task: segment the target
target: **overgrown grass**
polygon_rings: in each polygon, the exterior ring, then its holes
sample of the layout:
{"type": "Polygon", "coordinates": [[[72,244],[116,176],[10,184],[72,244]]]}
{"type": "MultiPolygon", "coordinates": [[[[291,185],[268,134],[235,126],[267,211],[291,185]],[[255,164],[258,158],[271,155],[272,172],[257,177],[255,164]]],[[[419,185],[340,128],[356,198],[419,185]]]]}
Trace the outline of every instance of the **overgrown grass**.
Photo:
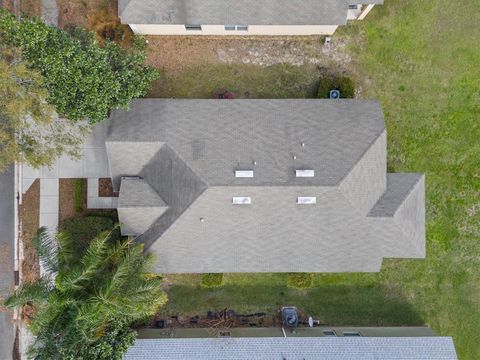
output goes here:
{"type": "MultiPolygon", "coordinates": [[[[480,359],[480,353],[480,120],[480,16],[478,0],[448,1],[387,0],[383,6],[377,6],[365,21],[353,23],[337,32],[333,41],[345,40],[350,46],[349,50],[354,60],[351,70],[357,83],[362,85],[362,97],[380,99],[385,113],[388,136],[388,171],[425,172],[427,203],[427,258],[423,260],[386,260],[379,274],[348,274],[316,275],[311,289],[300,291],[288,288],[286,274],[226,274],[224,287],[217,289],[202,289],[196,276],[169,276],[175,284],[169,291],[170,302],[164,311],[170,314],[191,313],[205,313],[210,309],[232,308],[240,312],[277,311],[281,305],[295,305],[302,310],[333,325],[412,325],[427,323],[440,335],[453,336],[460,359],[480,359]]],[[[210,68],[192,67],[185,73],[169,77],[155,91],[162,96],[207,98],[219,87],[239,92],[242,97],[314,97],[314,84],[319,75],[313,67],[274,66],[266,69],[247,65],[208,65],[210,68]]]]}
{"type": "Polygon", "coordinates": [[[177,72],[170,72],[162,73],[160,79],[155,82],[148,96],[153,97],[205,98],[212,98],[215,91],[225,89],[234,93],[237,98],[295,98],[316,97],[318,85],[319,70],[313,65],[299,67],[287,64],[280,64],[267,67],[239,64],[225,64],[208,62],[190,66],[177,72]]]}

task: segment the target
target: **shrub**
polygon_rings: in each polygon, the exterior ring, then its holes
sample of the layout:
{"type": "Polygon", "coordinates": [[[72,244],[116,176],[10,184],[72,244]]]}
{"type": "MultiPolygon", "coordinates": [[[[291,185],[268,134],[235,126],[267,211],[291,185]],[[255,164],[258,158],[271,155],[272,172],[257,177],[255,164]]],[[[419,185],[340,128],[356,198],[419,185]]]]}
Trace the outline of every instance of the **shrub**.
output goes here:
{"type": "Polygon", "coordinates": [[[340,90],[340,98],[354,98],[355,94],[355,86],[353,81],[351,78],[344,76],[326,76],[328,77],[321,78],[319,82],[318,94],[318,98],[329,98],[329,92],[332,90],[340,90]]]}
{"type": "Polygon", "coordinates": [[[84,201],[85,187],[85,183],[84,179],[75,179],[74,182],[74,192],[73,197],[74,205],[74,209],[76,213],[81,213],[83,210],[84,201]]]}
{"type": "Polygon", "coordinates": [[[32,68],[38,70],[44,78],[48,94],[47,101],[54,106],[58,114],[71,120],[88,120],[92,123],[104,120],[112,109],[127,108],[131,99],[145,95],[152,81],[158,77],[158,71],[145,65],[146,51],[146,42],[135,36],[131,50],[127,50],[110,41],[106,41],[102,48],[92,33],[79,28],[72,28],[69,32],[47,25],[39,19],[33,18],[18,19],[7,11],[0,9],[0,35],[2,43],[21,48],[25,59],[29,61],[32,68]]]}
{"type": "Polygon", "coordinates": [[[232,92],[228,90],[224,89],[219,89],[213,93],[213,98],[216,99],[235,99],[236,97],[236,95],[232,92]]]}
{"type": "Polygon", "coordinates": [[[300,289],[304,289],[311,288],[313,284],[314,273],[289,273],[287,283],[288,287],[300,289]]]}
{"type": "Polygon", "coordinates": [[[223,273],[205,273],[207,274],[202,274],[201,281],[201,286],[203,287],[210,288],[219,287],[223,285],[223,273]]]}
{"type": "Polygon", "coordinates": [[[90,242],[94,238],[103,231],[112,230],[114,223],[112,219],[108,217],[92,216],[85,216],[81,217],[64,220],[59,229],[70,236],[70,238],[75,239],[74,246],[77,254],[82,254],[90,242]]]}

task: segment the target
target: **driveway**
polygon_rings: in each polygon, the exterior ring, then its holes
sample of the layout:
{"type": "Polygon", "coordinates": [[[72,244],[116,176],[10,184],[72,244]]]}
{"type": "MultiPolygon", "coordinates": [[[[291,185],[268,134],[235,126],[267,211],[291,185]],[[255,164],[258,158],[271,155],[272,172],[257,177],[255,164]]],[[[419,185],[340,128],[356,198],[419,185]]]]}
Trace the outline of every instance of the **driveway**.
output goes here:
{"type": "MultiPolygon", "coordinates": [[[[0,296],[5,297],[10,289],[14,287],[14,203],[15,199],[14,188],[14,169],[11,165],[6,172],[0,174],[0,268],[0,296]]],[[[0,313],[0,359],[5,360],[12,359],[14,336],[14,329],[12,319],[12,312],[1,312],[0,313]]]]}

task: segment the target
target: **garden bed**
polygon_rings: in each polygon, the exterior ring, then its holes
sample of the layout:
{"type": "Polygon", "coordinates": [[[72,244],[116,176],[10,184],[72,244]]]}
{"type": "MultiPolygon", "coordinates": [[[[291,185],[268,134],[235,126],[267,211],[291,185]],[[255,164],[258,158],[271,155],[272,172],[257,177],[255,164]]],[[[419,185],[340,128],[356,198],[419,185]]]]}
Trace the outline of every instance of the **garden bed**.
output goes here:
{"type": "Polygon", "coordinates": [[[113,186],[111,178],[100,178],[99,181],[99,197],[119,197],[119,192],[117,192],[113,190],[113,186]]]}
{"type": "Polygon", "coordinates": [[[39,226],[40,193],[40,181],[37,179],[22,197],[22,203],[19,208],[19,216],[21,224],[21,237],[23,245],[23,260],[21,265],[22,277],[22,282],[30,283],[40,277],[40,269],[38,256],[33,241],[37,233],[39,226]]]}
{"type": "MultiPolygon", "coordinates": [[[[79,179],[59,179],[59,222],[60,224],[66,219],[72,218],[78,215],[87,209],[87,194],[85,190],[81,194],[81,211],[78,211],[78,200],[75,199],[75,183],[79,179]]],[[[80,179],[84,184],[83,188],[86,189],[86,179],[80,179]]]]}

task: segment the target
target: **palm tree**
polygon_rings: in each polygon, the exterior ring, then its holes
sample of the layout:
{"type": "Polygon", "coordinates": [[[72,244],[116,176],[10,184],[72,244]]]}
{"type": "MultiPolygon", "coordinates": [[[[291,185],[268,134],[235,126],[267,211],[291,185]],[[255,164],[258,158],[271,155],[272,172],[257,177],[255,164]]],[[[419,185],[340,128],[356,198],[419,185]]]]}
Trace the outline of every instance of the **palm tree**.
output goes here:
{"type": "Polygon", "coordinates": [[[30,355],[39,355],[43,359],[79,359],[88,347],[93,348],[106,339],[112,331],[126,334],[130,343],[134,340],[127,328],[133,322],[143,320],[153,315],[166,301],[166,295],[161,289],[161,277],[150,273],[153,259],[152,255],[144,253],[142,245],[133,243],[129,240],[120,240],[112,238],[112,231],[103,232],[93,239],[82,254],[77,254],[74,250],[74,240],[62,232],[52,236],[42,227],[38,232],[35,241],[41,263],[50,275],[41,278],[35,282],[23,285],[5,301],[5,306],[12,307],[32,304],[35,310],[30,326],[31,331],[37,336],[30,355]]]}

